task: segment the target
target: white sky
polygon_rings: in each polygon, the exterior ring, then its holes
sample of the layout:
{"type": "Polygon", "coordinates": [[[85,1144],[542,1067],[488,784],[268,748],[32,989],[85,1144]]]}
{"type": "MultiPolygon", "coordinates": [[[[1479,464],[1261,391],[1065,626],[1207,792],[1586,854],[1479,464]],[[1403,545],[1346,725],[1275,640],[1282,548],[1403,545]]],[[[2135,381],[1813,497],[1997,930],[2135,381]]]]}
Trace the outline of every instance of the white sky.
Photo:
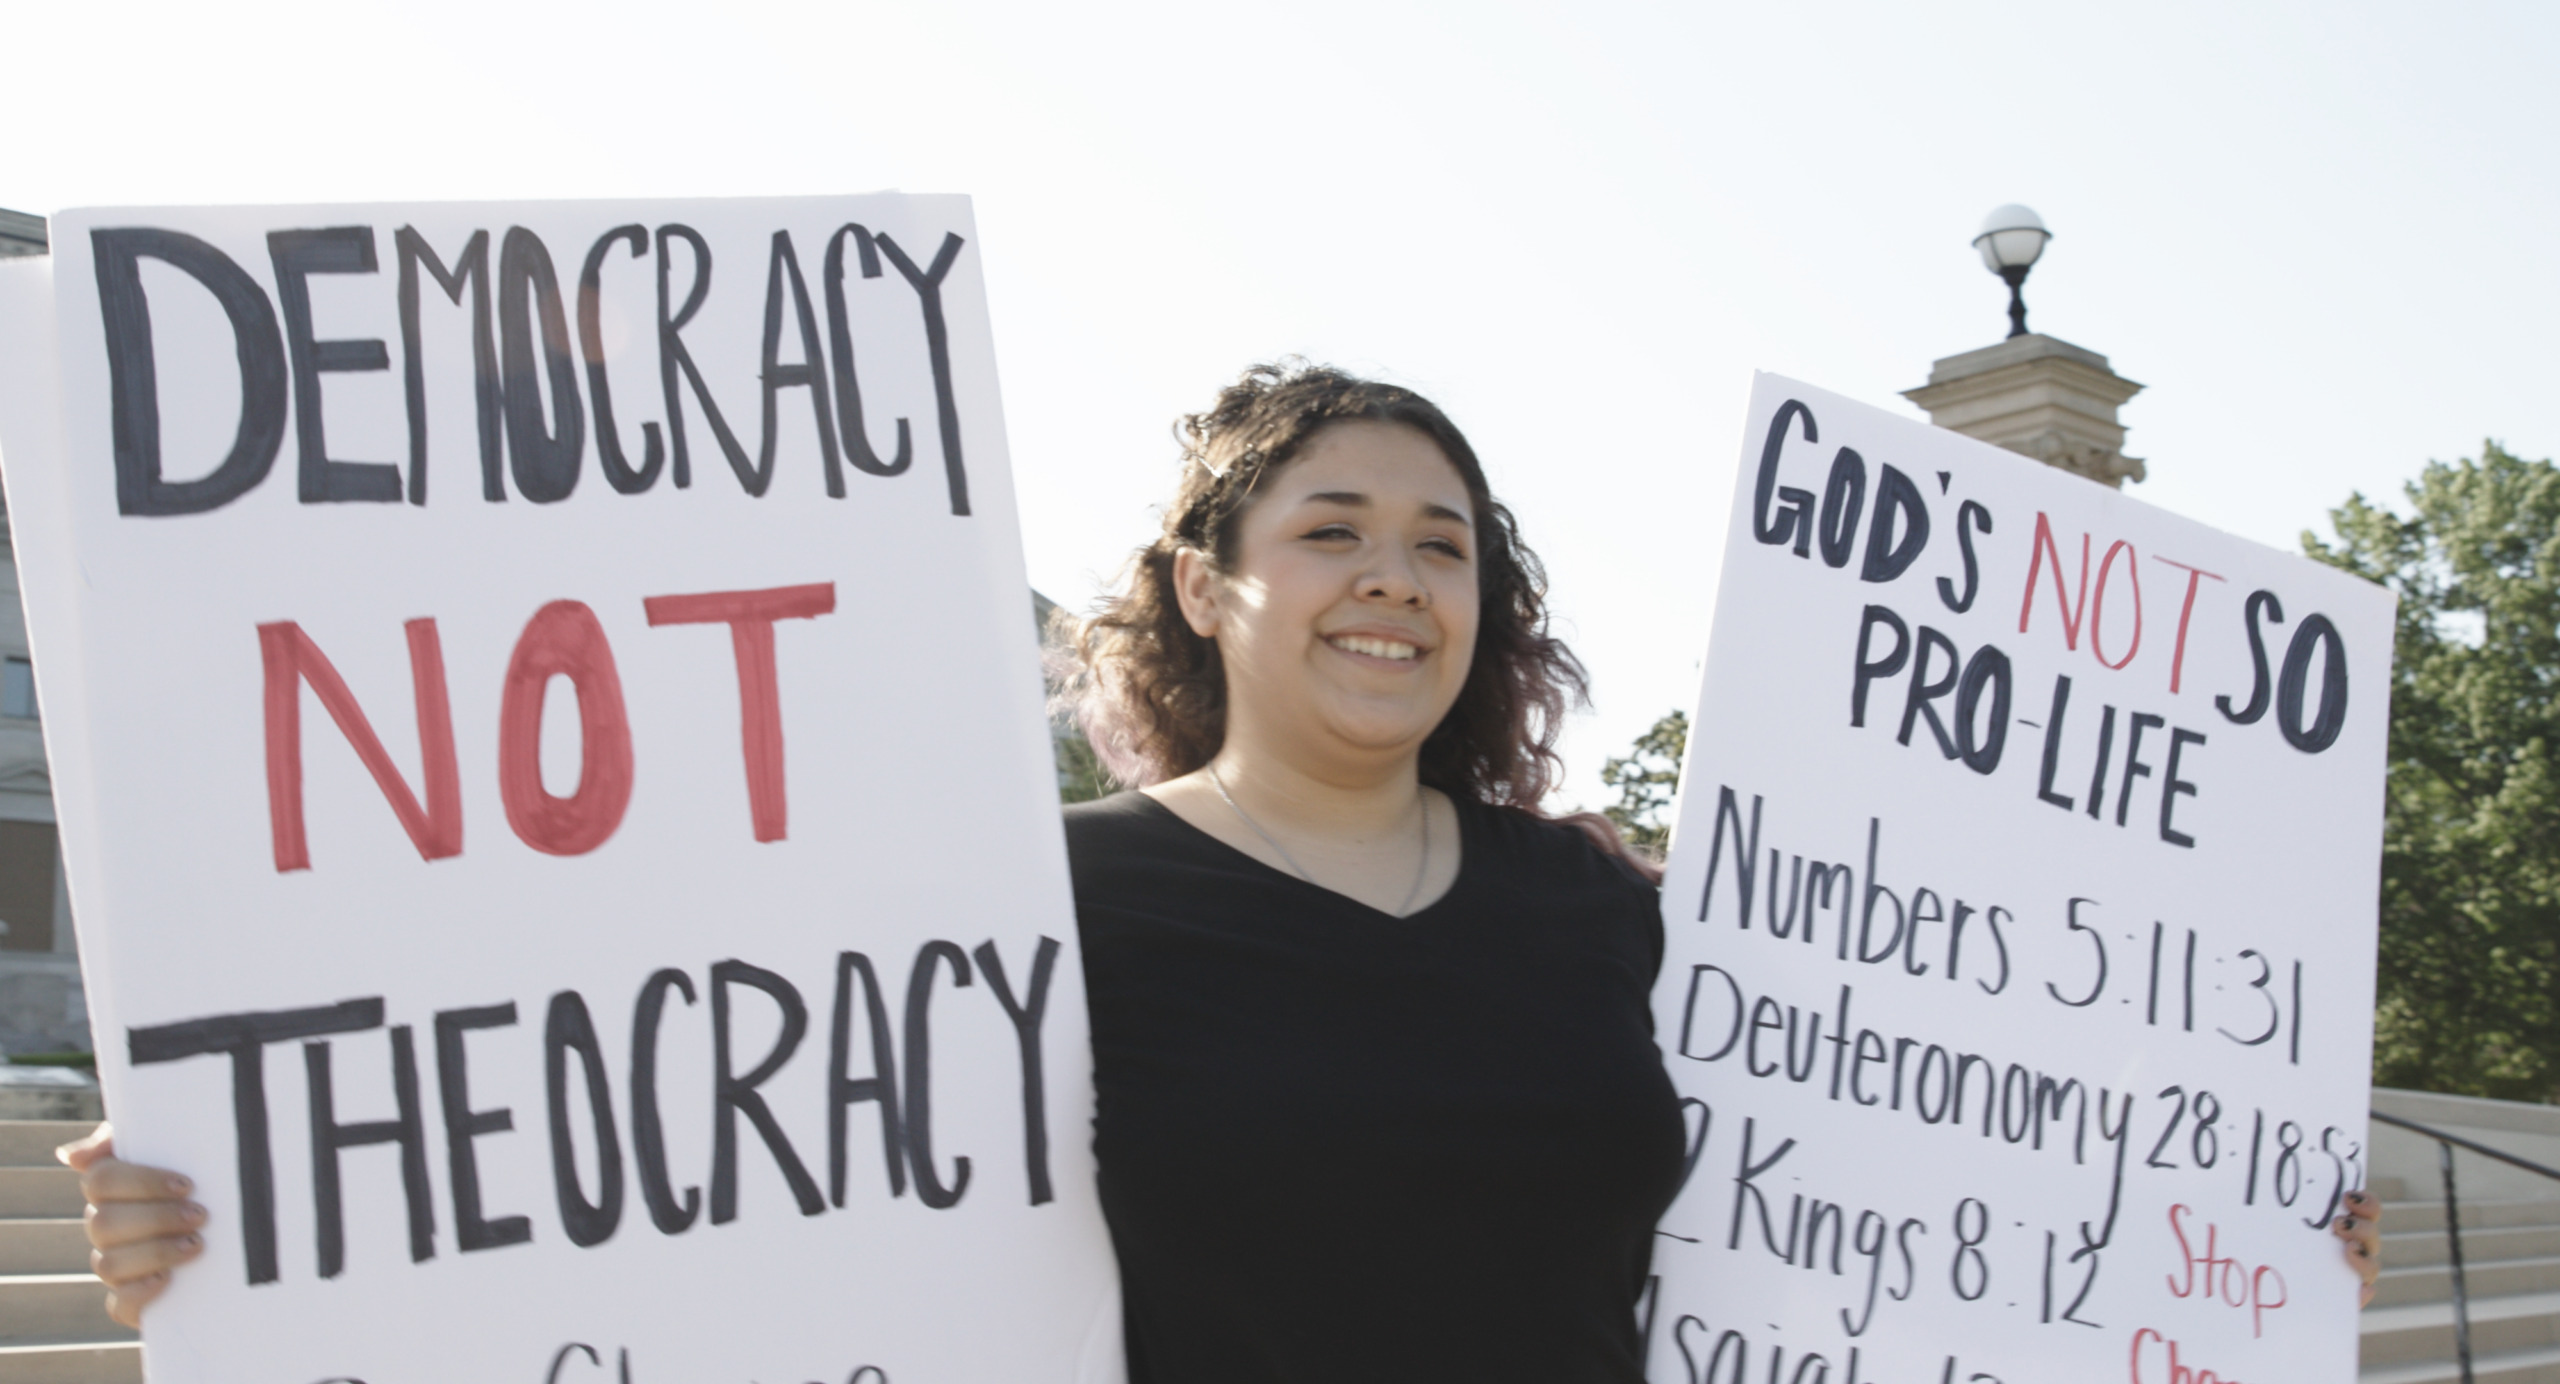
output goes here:
{"type": "Polygon", "coordinates": [[[1596,710],[1571,735],[1572,797],[1597,805],[1599,760],[1692,695],[1749,370],[1768,367],[1895,409],[1936,358],[1999,339],[2006,293],[1965,244],[1990,206],[2023,200],[2058,233],[2028,287],[2032,326],[2099,351],[2150,389],[2124,410],[2152,476],[2137,496],[2286,548],[2352,490],[2391,494],[2428,459],[2473,455],[2485,435],[2533,458],[2560,453],[2560,7],[2548,4],[1751,5],[1261,4],[440,3],[197,4],[19,5],[0,28],[0,206],[39,212],[90,204],[961,191],[976,196],[1034,583],[1076,604],[1147,534],[1172,476],[1168,424],[1248,362],[1294,352],[1416,384],[1454,413],[1550,567],[1562,622],[1595,674],[1596,710]]]}

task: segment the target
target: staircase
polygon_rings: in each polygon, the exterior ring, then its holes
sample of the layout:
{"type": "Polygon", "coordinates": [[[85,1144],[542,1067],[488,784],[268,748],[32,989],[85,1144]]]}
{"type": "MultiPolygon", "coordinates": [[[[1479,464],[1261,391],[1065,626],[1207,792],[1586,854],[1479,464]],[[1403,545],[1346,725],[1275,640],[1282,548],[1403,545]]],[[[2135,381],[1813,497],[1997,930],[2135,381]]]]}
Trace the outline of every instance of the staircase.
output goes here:
{"type": "Polygon", "coordinates": [[[0,1380],[8,1384],[140,1384],[142,1377],[139,1338],[105,1315],[103,1289],[90,1272],[77,1177],[52,1157],[55,1146],[89,1133],[93,1120],[0,1120],[0,1380]]]}
{"type": "MultiPolygon", "coordinates": [[[[2456,1160],[2475,1384],[2560,1384],[2560,1184],[2458,1150],[2456,1160]]],[[[2382,1274],[2374,1304],[2362,1314],[2359,1384],[2459,1384],[2448,1242],[2435,1143],[2377,1122],[2373,1129],[2373,1193],[2384,1201],[2382,1274]]],[[[2560,1165],[2560,1108],[2376,1090],[2374,1107],[2552,1166],[2560,1165]]]]}

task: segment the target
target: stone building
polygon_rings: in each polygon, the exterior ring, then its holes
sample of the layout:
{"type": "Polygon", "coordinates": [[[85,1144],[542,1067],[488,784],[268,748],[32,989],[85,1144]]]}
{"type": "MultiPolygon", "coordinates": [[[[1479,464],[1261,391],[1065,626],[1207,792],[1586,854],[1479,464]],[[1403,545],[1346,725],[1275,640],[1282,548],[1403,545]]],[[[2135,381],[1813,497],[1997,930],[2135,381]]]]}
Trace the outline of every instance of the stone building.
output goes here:
{"type": "MultiPolygon", "coordinates": [[[[0,531],[0,1056],[89,1049],[88,1022],[55,826],[55,816],[14,557],[5,529],[0,531]]],[[[0,258],[46,253],[45,222],[37,217],[0,209],[0,258]]]]}

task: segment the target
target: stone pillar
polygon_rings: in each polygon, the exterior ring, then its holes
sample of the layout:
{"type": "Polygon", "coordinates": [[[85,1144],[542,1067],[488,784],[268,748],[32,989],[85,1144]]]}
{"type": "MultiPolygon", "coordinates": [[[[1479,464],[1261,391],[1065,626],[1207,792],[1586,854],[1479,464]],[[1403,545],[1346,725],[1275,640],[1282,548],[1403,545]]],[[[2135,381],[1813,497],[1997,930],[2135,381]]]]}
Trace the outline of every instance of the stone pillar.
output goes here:
{"type": "Polygon", "coordinates": [[[2146,477],[2144,461],[2122,453],[2127,430],[2118,420],[2116,410],[2144,387],[2114,373],[2103,355],[2042,334],[2029,334],[1935,361],[1928,383],[1903,395],[1928,412],[1931,423],[1982,440],[2113,487],[2146,477]]]}

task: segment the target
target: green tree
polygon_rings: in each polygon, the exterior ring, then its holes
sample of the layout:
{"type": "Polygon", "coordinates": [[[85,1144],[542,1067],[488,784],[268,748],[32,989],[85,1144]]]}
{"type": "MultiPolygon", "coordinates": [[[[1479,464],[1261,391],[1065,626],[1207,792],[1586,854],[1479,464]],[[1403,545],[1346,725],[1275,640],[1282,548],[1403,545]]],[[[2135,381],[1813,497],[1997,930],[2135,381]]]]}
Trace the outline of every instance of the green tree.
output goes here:
{"type": "Polygon", "coordinates": [[[1670,830],[1668,811],[1675,796],[1689,732],[1689,717],[1676,708],[1665,715],[1634,743],[1628,755],[1606,759],[1600,774],[1604,784],[1619,791],[1618,801],[1602,810],[1633,845],[1658,855],[1665,851],[1670,830]]]}
{"type": "Polygon", "coordinates": [[[1055,754],[1062,803],[1070,804],[1098,799],[1112,792],[1112,785],[1091,746],[1081,734],[1070,728],[1054,734],[1055,754]]]}
{"type": "Polygon", "coordinates": [[[2333,513],[2335,544],[2303,534],[2310,556],[2388,587],[2399,596],[2382,871],[2375,1079],[2380,1084],[2504,1098],[2551,1100],[2560,1077],[2560,811],[2560,467],[2518,459],[2491,441],[2477,460],[2430,464],[2405,490],[2405,514],[2396,514],[2355,495],[2333,513]]]}

